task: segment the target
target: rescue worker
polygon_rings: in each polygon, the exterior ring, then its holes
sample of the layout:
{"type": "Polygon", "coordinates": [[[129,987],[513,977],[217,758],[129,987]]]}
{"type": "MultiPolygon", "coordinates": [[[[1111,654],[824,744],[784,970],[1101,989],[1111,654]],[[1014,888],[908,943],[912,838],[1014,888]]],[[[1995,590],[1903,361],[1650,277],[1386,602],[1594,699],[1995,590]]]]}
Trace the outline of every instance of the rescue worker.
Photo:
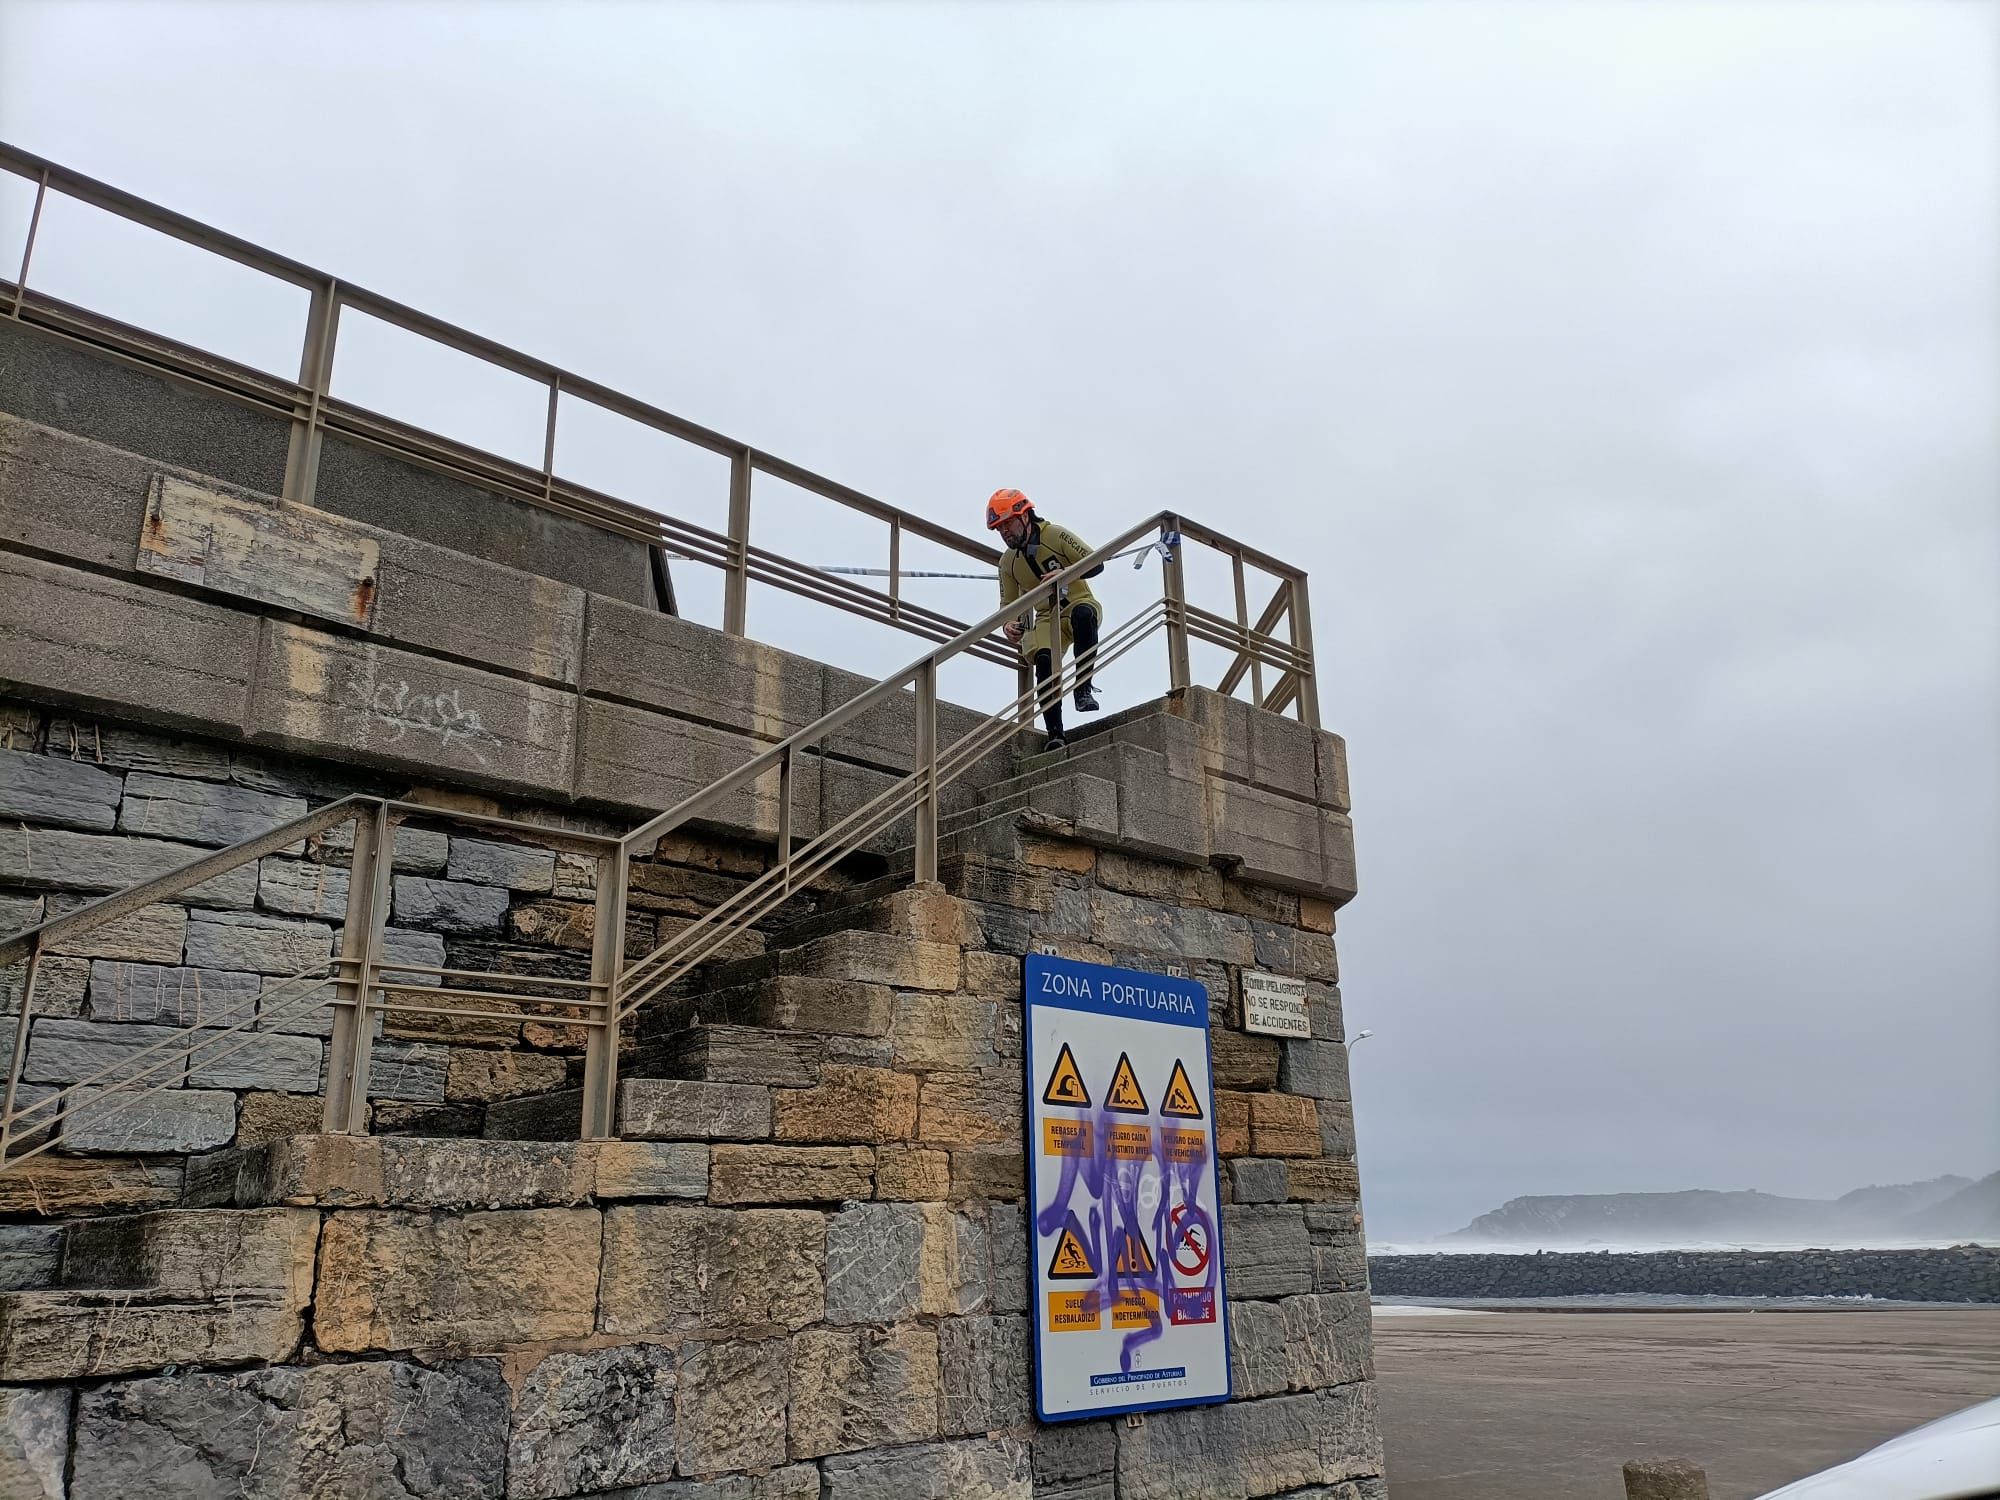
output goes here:
{"type": "MultiPolygon", "coordinates": [[[[1037,608],[1031,628],[1012,620],[1003,630],[1034,670],[1039,696],[1045,692],[1064,651],[1074,645],[1076,668],[1075,702],[1079,712],[1098,712],[1092,677],[1102,609],[1085,580],[1103,572],[1102,563],[1065,586],[1059,621],[1046,603],[1037,608]]],[[[1017,489],[996,490],[986,506],[987,529],[997,531],[1007,548],[998,568],[1001,601],[1009,604],[1036,588],[1039,580],[1081,562],[1092,550],[1070,530],[1039,519],[1027,497],[1017,489]]],[[[1044,716],[1048,734],[1047,749],[1061,748],[1065,740],[1060,694],[1046,700],[1044,716]]]]}

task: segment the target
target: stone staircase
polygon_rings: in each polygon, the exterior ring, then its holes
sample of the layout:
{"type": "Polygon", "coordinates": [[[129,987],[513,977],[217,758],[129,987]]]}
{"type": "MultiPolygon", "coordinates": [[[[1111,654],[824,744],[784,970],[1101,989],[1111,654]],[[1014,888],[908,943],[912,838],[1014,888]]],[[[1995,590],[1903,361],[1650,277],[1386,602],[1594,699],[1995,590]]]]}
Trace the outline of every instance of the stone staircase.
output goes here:
{"type": "MultiPolygon", "coordinates": [[[[192,1365],[209,1368],[283,1363],[300,1349],[310,1310],[320,1348],[339,1345],[343,1318],[368,1324],[367,1308],[329,1305],[324,1273],[313,1305],[323,1211],[364,1209],[486,1212],[644,1199],[832,1202],[875,1196],[876,1151],[855,1142],[907,1140],[916,1126],[919,1078],[895,1071],[897,1008],[959,991],[965,978],[964,948],[982,942],[970,906],[935,887],[912,887],[891,877],[777,933],[763,956],[717,962],[640,1017],[625,1058],[616,1142],[577,1142],[580,1087],[502,1101],[489,1107],[486,1140],[299,1135],[189,1159],[181,1205],[49,1224],[35,1258],[10,1267],[9,1290],[0,1291],[0,1368],[8,1382],[98,1379],[192,1365]],[[710,1157],[710,1143],[798,1143],[796,1151],[741,1164],[755,1179],[732,1186],[728,1156],[710,1157]]],[[[350,1342],[361,1349],[377,1334],[360,1332],[350,1342]]]]}
{"type": "MultiPolygon", "coordinates": [[[[858,1140],[844,1112],[853,1108],[897,1113],[904,1101],[914,1118],[917,1079],[895,1074],[897,1009],[915,995],[954,994],[965,981],[964,947],[978,947],[983,937],[967,905],[936,886],[912,886],[890,877],[770,936],[763,955],[712,963],[638,1015],[622,1059],[617,1119],[621,1139],[706,1141],[815,1138],[801,1112],[822,1109],[830,1113],[822,1140],[858,1140]]],[[[583,1099],[580,1087],[494,1103],[487,1111],[486,1135],[494,1139],[573,1140],[583,1099]]]]}
{"type": "MultiPolygon", "coordinates": [[[[1176,1493],[1258,1493],[1382,1500],[1367,1341],[1365,1274],[1339,1036],[1338,994],[1323,984],[1309,1042],[1246,1035],[1218,1011],[1215,1116],[1239,1383],[1230,1406],[1156,1414],[1139,1429],[1034,1424],[1022,1115],[1021,955],[1046,946],[1093,961],[1183,965],[1221,996],[1250,965],[1292,966],[1333,979],[1332,903],[1299,890],[1325,869],[1324,808],[1298,794],[1278,801],[1301,873],[1238,886],[1232,871],[1260,860],[1257,767],[1206,791],[1198,724],[1158,711],[1113,718],[1060,752],[1022,760],[948,842],[933,885],[895,868],[863,884],[827,883],[637,1013],[624,1040],[614,1141],[578,1142],[581,1059],[517,1051],[569,1070],[564,1086],[484,1104],[483,1136],[294,1134],[199,1155],[123,1212],[32,1226],[38,1239],[1,1270],[0,1363],[0,1495],[18,1470],[54,1500],[107,1500],[133,1493],[369,1493],[374,1473],[422,1473],[436,1496],[632,1494],[661,1480],[766,1500],[877,1500],[885,1496],[1156,1493],[1159,1475],[1191,1475],[1176,1493]]],[[[48,1174],[52,1184],[102,1169],[84,1160],[48,1174]]]]}

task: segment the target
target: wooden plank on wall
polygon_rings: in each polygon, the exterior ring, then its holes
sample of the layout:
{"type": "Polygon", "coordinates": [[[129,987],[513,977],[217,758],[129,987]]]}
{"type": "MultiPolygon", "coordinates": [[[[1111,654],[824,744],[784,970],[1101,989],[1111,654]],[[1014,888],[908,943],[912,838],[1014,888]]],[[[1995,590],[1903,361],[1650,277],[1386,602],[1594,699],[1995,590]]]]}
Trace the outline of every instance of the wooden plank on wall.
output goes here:
{"type": "Polygon", "coordinates": [[[289,502],[252,500],[195,485],[163,473],[153,478],[138,554],[138,570],[322,618],[365,626],[371,624],[379,588],[379,543],[353,523],[325,511],[289,502]]]}

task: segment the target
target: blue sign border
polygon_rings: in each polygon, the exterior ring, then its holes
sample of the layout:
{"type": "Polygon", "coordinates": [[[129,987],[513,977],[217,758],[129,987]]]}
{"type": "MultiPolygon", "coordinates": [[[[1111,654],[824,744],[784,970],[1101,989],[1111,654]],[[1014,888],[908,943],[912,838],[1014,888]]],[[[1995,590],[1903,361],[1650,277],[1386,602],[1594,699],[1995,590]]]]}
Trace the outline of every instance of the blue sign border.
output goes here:
{"type": "Polygon", "coordinates": [[[1215,1117],[1211,1029],[1206,986],[1192,979],[1064,959],[1046,953],[1030,953],[1023,960],[1025,1230],[1030,1278],[1030,1316],[1034,1342],[1034,1406],[1038,1421],[1053,1424],[1136,1413],[1224,1404],[1233,1399],[1233,1363],[1230,1357],[1230,1313],[1221,1233],[1220,1150],[1210,1152],[1209,1171],[1217,1212],[1216,1257],[1225,1390],[1219,1395],[1129,1403],[1052,1414],[1043,1409],[1042,1384],[1045,1293],[1036,1221],[1038,1216],[1034,1109],[1038,1101],[1034,1082],[1041,1074],[1035,1052],[1034,1011],[1038,1008],[1057,1008],[1202,1029],[1211,1140],[1215,1117]],[[1039,1002],[1035,997],[1037,974],[1052,968],[1076,972],[1094,980],[1092,997],[1050,994],[1039,1002]],[[1114,1000],[1103,998],[1105,980],[1136,989],[1136,994],[1114,1000]],[[1192,1012],[1172,1002],[1174,995],[1192,1001],[1192,1012]]]}

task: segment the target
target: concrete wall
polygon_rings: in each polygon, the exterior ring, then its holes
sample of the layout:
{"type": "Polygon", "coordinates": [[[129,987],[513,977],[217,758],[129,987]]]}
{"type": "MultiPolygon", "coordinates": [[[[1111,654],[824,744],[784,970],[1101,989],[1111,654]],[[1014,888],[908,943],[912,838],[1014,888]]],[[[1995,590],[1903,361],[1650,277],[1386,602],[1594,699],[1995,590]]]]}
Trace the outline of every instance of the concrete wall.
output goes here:
{"type": "MultiPolygon", "coordinates": [[[[21,419],[0,415],[0,685],[22,700],[135,723],[637,819],[682,800],[867,685],[832,668],[561,581],[263,495],[21,419]]],[[[907,706],[888,705],[841,737],[826,763],[803,767],[793,827],[804,837],[908,768],[914,741],[907,706]]],[[[730,833],[775,834],[775,774],[710,821],[730,833]]],[[[1003,773],[1006,758],[995,755],[947,793],[946,808],[969,806],[978,785],[1003,773]]],[[[944,710],[946,742],[979,721],[969,710],[944,710]]]]}
{"type": "MultiPolygon", "coordinates": [[[[0,411],[270,496],[282,492],[290,422],[13,322],[0,326],[0,411]]],[[[337,514],[632,603],[651,605],[654,596],[645,546],[339,438],[329,436],[324,445],[314,505],[337,514]]]]}

